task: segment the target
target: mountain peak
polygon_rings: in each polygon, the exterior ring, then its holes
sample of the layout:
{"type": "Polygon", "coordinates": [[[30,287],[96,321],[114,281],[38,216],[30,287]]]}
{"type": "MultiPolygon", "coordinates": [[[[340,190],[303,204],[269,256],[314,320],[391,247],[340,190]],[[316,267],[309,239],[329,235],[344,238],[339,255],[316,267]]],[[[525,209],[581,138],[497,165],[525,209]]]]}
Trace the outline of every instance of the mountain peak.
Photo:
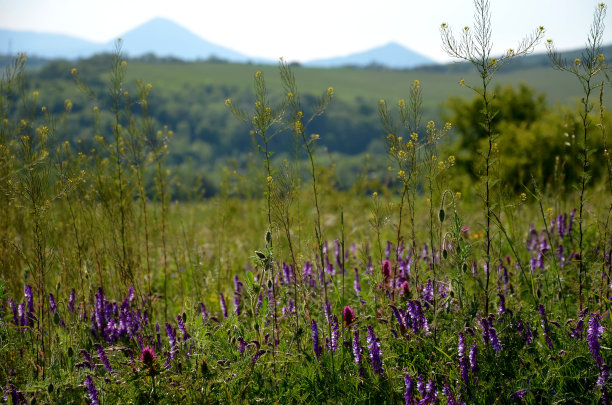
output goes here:
{"type": "Polygon", "coordinates": [[[431,64],[435,64],[436,62],[428,58],[409,49],[402,45],[392,41],[383,45],[364,51],[348,55],[344,57],[316,60],[306,63],[307,66],[329,67],[350,66],[354,66],[363,67],[374,64],[383,65],[392,68],[413,68],[422,65],[431,64]]]}

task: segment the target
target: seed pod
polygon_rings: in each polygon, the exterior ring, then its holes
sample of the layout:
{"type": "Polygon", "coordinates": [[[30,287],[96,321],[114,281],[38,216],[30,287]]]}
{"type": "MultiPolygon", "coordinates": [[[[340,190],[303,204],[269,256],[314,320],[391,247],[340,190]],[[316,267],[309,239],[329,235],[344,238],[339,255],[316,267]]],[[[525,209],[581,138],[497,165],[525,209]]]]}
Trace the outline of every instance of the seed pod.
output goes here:
{"type": "Polygon", "coordinates": [[[444,222],[445,216],[445,212],[443,208],[441,208],[439,212],[439,218],[440,222],[444,222]]]}

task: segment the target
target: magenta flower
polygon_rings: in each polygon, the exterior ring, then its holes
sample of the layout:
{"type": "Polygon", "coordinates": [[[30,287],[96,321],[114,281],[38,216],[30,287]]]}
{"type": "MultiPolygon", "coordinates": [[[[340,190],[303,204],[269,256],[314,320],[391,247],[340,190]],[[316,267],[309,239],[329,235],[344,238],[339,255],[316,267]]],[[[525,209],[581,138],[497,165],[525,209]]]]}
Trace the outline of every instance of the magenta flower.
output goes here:
{"type": "Polygon", "coordinates": [[[381,271],[383,278],[384,282],[387,283],[391,277],[391,265],[389,261],[390,260],[383,260],[382,263],[382,267],[381,271]]]}
{"type": "Polygon", "coordinates": [[[355,315],[354,310],[348,305],[344,307],[343,312],[343,319],[345,327],[350,327],[351,325],[355,320],[355,315]]]}
{"type": "Polygon", "coordinates": [[[144,365],[148,367],[152,366],[152,365],[157,357],[155,353],[153,348],[151,346],[147,346],[142,349],[140,356],[140,358],[144,365]]]}

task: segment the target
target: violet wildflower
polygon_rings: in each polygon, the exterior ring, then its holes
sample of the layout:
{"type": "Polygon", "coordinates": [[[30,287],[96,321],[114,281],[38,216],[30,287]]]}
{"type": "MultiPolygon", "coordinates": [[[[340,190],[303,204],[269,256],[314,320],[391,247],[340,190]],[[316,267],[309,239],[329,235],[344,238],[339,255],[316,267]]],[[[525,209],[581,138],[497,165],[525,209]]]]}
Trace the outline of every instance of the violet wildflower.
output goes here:
{"type": "Polygon", "coordinates": [[[159,324],[160,323],[156,322],[156,339],[157,347],[158,351],[161,351],[161,337],[159,324]]]}
{"type": "Polygon", "coordinates": [[[183,319],[181,315],[178,315],[176,319],[177,321],[178,328],[181,332],[183,336],[183,341],[187,341],[190,337],[190,336],[186,330],[186,328],[183,319]]]}
{"type": "Polygon", "coordinates": [[[429,331],[427,319],[426,318],[420,301],[416,300],[412,300],[407,303],[408,308],[408,312],[410,316],[412,324],[412,328],[415,333],[419,333],[419,330],[429,331]]]}
{"type": "Polygon", "coordinates": [[[345,327],[350,327],[355,320],[355,315],[354,310],[348,305],[344,307],[343,312],[343,322],[345,327]]]}
{"type": "Polygon", "coordinates": [[[478,353],[478,348],[476,343],[475,343],[470,347],[469,354],[469,361],[471,370],[473,374],[477,373],[478,371],[478,365],[477,361],[478,353]]]}
{"type": "Polygon", "coordinates": [[[201,313],[202,321],[205,322],[207,321],[208,317],[209,316],[205,306],[204,303],[201,303],[199,304],[201,313]]]}
{"type": "Polygon", "coordinates": [[[367,327],[368,332],[367,335],[367,339],[368,347],[373,368],[375,373],[381,375],[385,374],[383,368],[384,363],[380,347],[380,343],[374,333],[372,326],[367,327]]]}
{"type": "Polygon", "coordinates": [[[169,353],[169,358],[174,361],[174,356],[177,350],[176,343],[176,333],[172,326],[168,323],[166,323],[166,330],[171,348],[171,349],[169,353]]]}
{"type": "Polygon", "coordinates": [[[526,394],[528,391],[528,389],[522,389],[516,392],[511,395],[512,399],[519,400],[519,399],[523,399],[526,394]]]}
{"type": "Polygon", "coordinates": [[[544,306],[540,304],[538,307],[538,311],[541,317],[541,324],[543,331],[544,337],[548,347],[552,350],[553,346],[552,341],[550,337],[550,329],[548,325],[548,321],[545,310],[544,306]]]}
{"type": "Polygon", "coordinates": [[[234,295],[234,301],[233,299],[234,307],[234,312],[236,316],[239,316],[241,314],[240,305],[240,301],[241,295],[237,292],[235,292],[234,295]]]}
{"type": "Polygon", "coordinates": [[[260,349],[262,350],[257,351],[253,357],[251,359],[251,363],[256,363],[262,355],[266,353],[266,350],[260,349]]]}
{"type": "Polygon", "coordinates": [[[387,241],[385,251],[385,256],[387,260],[388,260],[390,256],[391,250],[392,245],[390,241],[387,241]]]}
{"type": "Polygon", "coordinates": [[[32,287],[29,285],[25,285],[24,288],[24,294],[26,298],[26,300],[28,312],[34,312],[33,302],[33,298],[32,287]]]}
{"type": "Polygon", "coordinates": [[[603,364],[603,360],[601,355],[600,350],[599,340],[601,339],[603,332],[603,327],[600,323],[601,315],[597,313],[591,313],[591,316],[588,322],[587,337],[588,346],[597,365],[601,367],[603,364]]]}
{"type": "Polygon", "coordinates": [[[99,405],[98,392],[96,389],[92,378],[89,374],[84,382],[86,386],[88,393],[91,402],[89,403],[92,405],[99,405]]]}
{"type": "Polygon", "coordinates": [[[332,329],[330,347],[333,352],[335,352],[338,348],[338,342],[340,333],[339,329],[339,325],[337,317],[334,315],[332,318],[332,329]]]}
{"type": "Polygon", "coordinates": [[[498,314],[500,315],[506,312],[505,300],[505,296],[503,294],[499,293],[498,296],[499,297],[499,301],[498,314]]]}
{"type": "Polygon", "coordinates": [[[359,279],[359,275],[358,268],[355,268],[354,271],[355,275],[355,279],[353,285],[356,292],[359,297],[361,292],[361,287],[359,279]]]}
{"type": "Polygon", "coordinates": [[[105,352],[103,348],[100,344],[96,344],[95,346],[98,352],[99,357],[103,365],[107,372],[109,372],[109,373],[113,371],[105,352]]]}
{"type": "Polygon", "coordinates": [[[324,307],[324,310],[326,321],[329,324],[331,321],[331,307],[329,302],[327,302],[324,307]]]}
{"type": "Polygon", "coordinates": [[[223,293],[220,293],[220,304],[224,318],[227,318],[228,316],[227,307],[225,301],[225,299],[223,293]]]}
{"type": "Polygon", "coordinates": [[[477,274],[477,266],[476,261],[472,261],[471,267],[472,273],[472,274],[474,277],[477,276],[478,272],[477,274]]]}
{"type": "Polygon", "coordinates": [[[414,397],[414,388],[415,384],[413,379],[411,378],[409,374],[406,374],[404,378],[405,388],[404,398],[405,400],[405,405],[415,405],[416,401],[414,397]]]}
{"type": "Polygon", "coordinates": [[[423,290],[423,295],[422,297],[425,302],[427,308],[427,305],[433,303],[434,295],[433,284],[431,279],[429,279],[423,290]]]}
{"type": "Polygon", "coordinates": [[[68,303],[68,311],[73,312],[75,312],[75,289],[73,288],[70,293],[68,303]]]}
{"type": "Polygon", "coordinates": [[[465,352],[465,339],[464,335],[461,331],[459,334],[458,353],[458,361],[460,366],[461,378],[466,385],[468,382],[468,359],[465,352]]]}
{"type": "Polygon", "coordinates": [[[355,363],[361,365],[361,349],[359,343],[359,331],[356,329],[353,334],[352,351],[353,351],[354,359],[355,363]]]}
{"type": "Polygon", "coordinates": [[[317,324],[315,320],[313,319],[311,324],[312,332],[313,344],[313,348],[317,358],[321,357],[322,350],[319,344],[319,334],[317,324]]]}
{"type": "Polygon", "coordinates": [[[244,352],[247,346],[247,342],[245,341],[243,337],[239,337],[238,340],[238,345],[239,343],[238,349],[240,353],[240,354],[244,354],[244,352]]]}
{"type": "Polygon", "coordinates": [[[51,293],[49,293],[49,307],[52,314],[55,314],[57,309],[57,304],[54,295],[51,293]]]}
{"type": "Polygon", "coordinates": [[[92,359],[90,355],[85,349],[81,349],[80,353],[82,354],[85,360],[84,365],[87,367],[91,369],[93,369],[93,363],[92,359]]]}
{"type": "Polygon", "coordinates": [[[390,309],[391,308],[394,315],[399,325],[401,330],[405,329],[407,327],[405,323],[404,318],[401,314],[397,307],[396,307],[393,305],[389,305],[390,309]]]}
{"type": "Polygon", "coordinates": [[[609,374],[609,369],[607,365],[603,364],[602,364],[600,368],[600,375],[597,380],[596,385],[600,387],[604,387],[609,379],[610,375],[609,374]]]}
{"type": "Polygon", "coordinates": [[[571,237],[572,228],[576,212],[576,209],[573,209],[570,215],[570,217],[567,231],[567,235],[570,235],[571,237]]]}

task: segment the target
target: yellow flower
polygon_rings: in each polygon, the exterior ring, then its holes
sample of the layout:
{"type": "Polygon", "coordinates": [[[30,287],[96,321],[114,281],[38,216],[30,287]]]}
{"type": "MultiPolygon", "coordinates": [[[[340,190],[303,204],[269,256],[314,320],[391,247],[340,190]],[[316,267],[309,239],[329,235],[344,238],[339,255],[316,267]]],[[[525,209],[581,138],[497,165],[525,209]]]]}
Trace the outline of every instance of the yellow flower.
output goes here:
{"type": "Polygon", "coordinates": [[[255,74],[256,79],[257,78],[260,78],[262,74],[261,71],[257,71],[255,74]]]}
{"type": "Polygon", "coordinates": [[[526,202],[527,197],[526,192],[525,194],[524,192],[520,194],[520,200],[524,202],[525,200],[526,202]]]}
{"type": "Polygon", "coordinates": [[[231,99],[230,100],[229,98],[225,100],[225,104],[226,106],[230,106],[232,102],[231,99]]]}
{"type": "Polygon", "coordinates": [[[420,87],[420,81],[418,80],[414,80],[413,82],[413,86],[417,88],[420,87]]]}
{"type": "Polygon", "coordinates": [[[68,112],[70,112],[72,108],[72,104],[71,100],[67,99],[65,101],[65,110],[68,112]]]}
{"type": "Polygon", "coordinates": [[[124,68],[128,67],[127,66],[127,63],[124,59],[121,63],[121,67],[124,68]]]}
{"type": "Polygon", "coordinates": [[[581,62],[582,61],[578,58],[577,58],[574,60],[574,64],[579,65],[581,62]]]}
{"type": "Polygon", "coordinates": [[[267,182],[270,183],[271,183],[273,179],[272,176],[267,176],[267,182]]]}
{"type": "Polygon", "coordinates": [[[384,99],[380,99],[379,102],[380,105],[384,105],[386,103],[384,99]]]}
{"type": "Polygon", "coordinates": [[[320,139],[320,135],[318,134],[312,134],[311,137],[312,140],[316,140],[320,139]]]}
{"type": "Polygon", "coordinates": [[[463,85],[461,86],[465,85],[465,80],[462,78],[460,81],[460,85],[463,85]]]}
{"type": "Polygon", "coordinates": [[[33,93],[33,97],[36,98],[39,96],[39,93],[36,89],[33,93]]]}
{"type": "Polygon", "coordinates": [[[146,89],[149,90],[151,90],[153,86],[152,85],[151,83],[147,83],[146,85],[146,89]]]}
{"type": "Polygon", "coordinates": [[[398,106],[402,108],[404,108],[406,105],[406,103],[404,99],[400,99],[398,102],[398,106]]]}
{"type": "Polygon", "coordinates": [[[411,137],[414,142],[417,142],[418,140],[418,135],[417,133],[413,133],[412,132],[411,137]]]}
{"type": "Polygon", "coordinates": [[[327,90],[327,91],[329,95],[333,95],[334,91],[333,87],[329,87],[327,90]]]}
{"type": "Polygon", "coordinates": [[[290,91],[287,95],[288,98],[291,99],[294,97],[293,93],[291,92],[290,91]]]}
{"type": "Polygon", "coordinates": [[[448,162],[451,166],[455,164],[455,157],[452,155],[451,154],[448,158],[448,162]]]}
{"type": "Polygon", "coordinates": [[[455,199],[461,199],[462,195],[462,193],[458,191],[458,192],[455,193],[455,199]]]}
{"type": "Polygon", "coordinates": [[[94,106],[93,109],[93,110],[96,114],[99,110],[99,107],[98,106],[94,106]]]}
{"type": "Polygon", "coordinates": [[[373,191],[373,197],[377,197],[378,195],[379,194],[375,191],[374,193],[373,191]]]}

